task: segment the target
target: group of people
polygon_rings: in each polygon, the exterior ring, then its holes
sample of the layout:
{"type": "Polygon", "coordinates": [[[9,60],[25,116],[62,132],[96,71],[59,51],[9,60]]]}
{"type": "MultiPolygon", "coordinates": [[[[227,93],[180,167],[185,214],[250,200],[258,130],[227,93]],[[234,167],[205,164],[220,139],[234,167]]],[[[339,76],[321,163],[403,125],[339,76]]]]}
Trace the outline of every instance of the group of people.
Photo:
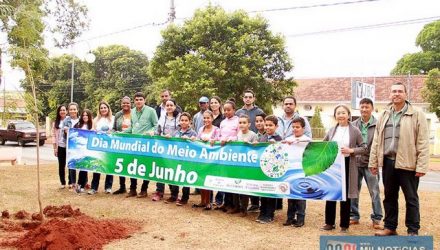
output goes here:
{"type": "MultiPolygon", "coordinates": [[[[379,230],[376,235],[396,235],[398,212],[398,195],[401,187],[407,203],[405,224],[409,235],[417,235],[420,227],[419,202],[417,192],[419,178],[426,173],[429,158],[427,121],[423,113],[415,109],[406,99],[406,87],[400,83],[394,83],[391,87],[390,96],[391,104],[377,119],[372,115],[374,108],[372,100],[365,98],[360,101],[360,109],[361,117],[352,122],[350,109],[345,105],[337,105],[334,110],[334,117],[337,124],[328,131],[324,140],[337,142],[345,158],[346,200],[340,202],[340,229],[343,233],[348,231],[349,226],[359,224],[359,204],[358,197],[363,178],[366,181],[372,202],[372,227],[379,230]],[[383,203],[385,209],[384,226],[380,225],[383,217],[380,196],[378,170],[381,166],[382,170],[385,198],[383,203]]],[[[106,132],[117,132],[144,135],[156,135],[214,142],[219,141],[222,145],[231,141],[239,141],[251,143],[266,142],[293,143],[312,140],[312,130],[307,118],[301,117],[296,110],[296,97],[288,96],[283,99],[283,115],[279,117],[265,114],[255,103],[255,93],[251,90],[244,90],[243,95],[244,106],[238,110],[233,100],[222,101],[218,96],[209,98],[204,96],[199,99],[199,110],[193,117],[176,104],[168,89],[160,92],[161,103],[154,108],[145,105],[145,95],[139,92],[134,95],[134,108],[132,108],[131,98],[126,96],[121,99],[121,110],[113,116],[111,109],[107,102],[100,101],[95,119],[90,110],[84,109],[80,114],[78,104],[74,103],[59,106],[53,127],[54,153],[58,157],[61,188],[66,188],[65,172],[66,160],[66,142],[68,128],[76,128],[106,132]]],[[[215,209],[232,214],[238,213],[244,217],[250,212],[259,212],[256,222],[264,224],[273,222],[275,210],[282,209],[282,199],[251,196],[224,192],[214,193],[210,190],[197,189],[193,192],[200,194],[201,200],[192,207],[208,210],[215,209]]],[[[306,200],[288,199],[286,226],[302,227],[305,222],[306,200]]],[[[150,182],[143,179],[140,191],[137,193],[137,179],[131,178],[128,190],[125,177],[119,177],[119,189],[112,194],[118,195],[124,194],[128,197],[144,198],[148,196],[147,191],[150,182]]],[[[67,185],[79,193],[84,193],[88,186],[87,172],[80,170],[77,182],[75,169],[69,169],[67,185]]],[[[181,187],[182,194],[179,199],[179,186],[169,185],[171,195],[164,201],[180,206],[188,204],[190,192],[189,187],[181,187]]],[[[325,223],[321,230],[334,230],[336,222],[336,201],[326,201],[325,210],[325,223]]],[[[151,199],[156,202],[164,199],[165,184],[158,182],[151,199]]],[[[91,195],[96,194],[99,187],[100,173],[93,173],[91,185],[87,193],[91,195]]],[[[104,189],[109,195],[112,191],[113,175],[106,175],[104,189]]]]}

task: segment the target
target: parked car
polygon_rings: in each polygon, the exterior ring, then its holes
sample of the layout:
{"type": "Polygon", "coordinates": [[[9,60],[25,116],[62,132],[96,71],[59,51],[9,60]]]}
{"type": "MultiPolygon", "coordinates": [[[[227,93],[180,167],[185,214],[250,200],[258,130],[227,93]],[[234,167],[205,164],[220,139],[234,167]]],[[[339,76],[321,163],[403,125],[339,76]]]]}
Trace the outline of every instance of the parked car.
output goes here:
{"type": "MultiPolygon", "coordinates": [[[[32,142],[36,142],[37,138],[36,128],[35,128],[34,124],[28,121],[16,120],[18,121],[9,121],[6,129],[0,129],[0,145],[4,145],[6,141],[17,141],[20,146],[24,146],[27,143],[32,142]]],[[[40,132],[39,143],[40,146],[43,146],[47,138],[45,132],[40,132]]]]}

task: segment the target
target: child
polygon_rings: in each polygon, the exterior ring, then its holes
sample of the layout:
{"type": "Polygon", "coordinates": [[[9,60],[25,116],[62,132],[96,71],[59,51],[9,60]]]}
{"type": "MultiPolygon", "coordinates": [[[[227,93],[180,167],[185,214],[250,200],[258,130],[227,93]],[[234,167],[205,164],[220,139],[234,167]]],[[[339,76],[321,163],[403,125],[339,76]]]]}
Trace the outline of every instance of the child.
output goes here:
{"type": "MultiPolygon", "coordinates": [[[[249,116],[248,115],[242,114],[239,118],[239,127],[240,131],[238,133],[237,137],[237,141],[240,141],[250,143],[254,143],[258,141],[258,138],[256,133],[250,130],[250,125],[251,125],[249,116]]],[[[247,209],[249,202],[249,196],[247,195],[237,194],[233,194],[233,209],[228,212],[232,214],[234,213],[241,212],[241,216],[243,217],[247,215],[247,209]],[[241,207],[240,205],[241,202],[241,207]]]]}
{"type": "MultiPolygon", "coordinates": [[[[295,227],[303,227],[305,218],[306,200],[288,199],[287,220],[283,225],[286,226],[292,225],[295,227]]],[[[293,135],[286,138],[284,142],[289,143],[287,144],[312,141],[308,136],[304,135],[305,121],[302,117],[297,117],[292,120],[293,127],[293,135]]]]}
{"type": "Polygon", "coordinates": [[[257,132],[258,139],[260,139],[265,133],[265,121],[266,115],[265,113],[261,113],[256,115],[255,124],[256,127],[258,131],[257,132]]]}
{"type": "MultiPolygon", "coordinates": [[[[197,139],[199,139],[206,142],[211,142],[211,144],[218,139],[219,132],[219,128],[213,125],[213,113],[209,110],[207,110],[203,112],[203,118],[204,126],[202,126],[199,130],[197,137],[197,139]]],[[[210,199],[212,191],[208,190],[200,189],[201,195],[201,202],[198,204],[193,204],[193,208],[202,207],[206,210],[211,210],[212,208],[210,199]]]]}
{"type": "MultiPolygon", "coordinates": [[[[274,218],[274,214],[276,206],[276,198],[271,198],[261,197],[261,201],[260,214],[256,221],[265,224],[273,222],[274,218]]],[[[265,126],[266,134],[259,139],[259,142],[269,142],[273,143],[282,140],[281,136],[275,133],[278,127],[278,121],[277,117],[273,115],[270,115],[265,118],[265,126]]]]}
{"type": "MultiPolygon", "coordinates": [[[[191,123],[191,116],[188,112],[183,112],[180,116],[179,123],[180,127],[181,128],[174,132],[173,136],[176,137],[184,139],[195,139],[197,135],[197,133],[190,127],[191,123]]],[[[179,206],[185,205],[188,203],[190,188],[188,187],[182,187],[182,195],[181,199],[178,199],[179,187],[179,186],[174,185],[170,185],[171,193],[171,197],[165,201],[168,202],[172,202],[176,201],[176,205],[179,206]]]]}
{"type": "MultiPolygon", "coordinates": [[[[237,141],[237,136],[239,129],[238,122],[239,124],[239,118],[235,114],[236,108],[234,100],[227,100],[224,105],[224,113],[225,119],[221,122],[220,127],[220,132],[219,139],[222,146],[227,142],[232,141],[237,141]]],[[[224,192],[224,203],[222,206],[215,208],[224,211],[222,212],[227,212],[229,208],[233,208],[233,198],[232,193],[228,193],[224,192]]]]}

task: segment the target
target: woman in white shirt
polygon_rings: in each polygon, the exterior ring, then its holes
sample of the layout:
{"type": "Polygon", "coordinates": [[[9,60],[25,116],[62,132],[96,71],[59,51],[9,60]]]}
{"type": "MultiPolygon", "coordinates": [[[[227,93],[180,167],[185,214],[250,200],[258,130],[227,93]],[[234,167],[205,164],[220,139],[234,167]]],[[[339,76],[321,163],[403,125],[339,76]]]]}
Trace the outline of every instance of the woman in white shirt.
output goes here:
{"type": "MultiPolygon", "coordinates": [[[[64,141],[64,147],[66,147],[69,129],[74,127],[79,121],[79,116],[78,118],[79,110],[79,106],[77,103],[73,102],[68,105],[68,112],[69,116],[66,117],[63,122],[63,129],[60,136],[64,141]]],[[[68,174],[69,172],[68,179],[69,189],[73,188],[75,186],[76,180],[76,170],[74,169],[68,169],[68,174]]]]}
{"type": "MultiPolygon", "coordinates": [[[[101,101],[98,106],[98,110],[97,115],[93,122],[94,129],[98,132],[103,132],[107,133],[111,132],[114,122],[114,117],[112,113],[111,109],[109,105],[106,101],[101,101]]],[[[93,173],[93,176],[91,186],[91,190],[87,193],[91,195],[96,193],[99,187],[100,173],[93,173]]],[[[106,175],[105,182],[105,193],[110,194],[112,186],[113,180],[113,175],[106,175]]]]}
{"type": "MultiPolygon", "coordinates": [[[[336,141],[340,147],[341,152],[345,157],[345,170],[346,192],[347,196],[345,201],[340,202],[340,229],[342,233],[347,233],[348,231],[350,219],[350,198],[358,198],[358,169],[356,165],[356,155],[367,153],[367,146],[363,141],[361,133],[357,127],[353,126],[350,122],[351,113],[349,108],[344,105],[337,105],[334,111],[334,117],[337,121],[337,125],[329,130],[323,141],[336,141]]],[[[326,201],[325,214],[325,225],[320,229],[327,231],[335,229],[336,205],[336,201],[326,201]]]]}
{"type": "Polygon", "coordinates": [[[65,176],[66,156],[66,148],[65,141],[62,135],[62,133],[64,121],[67,116],[67,105],[60,105],[57,109],[56,118],[52,126],[52,138],[53,142],[54,154],[58,159],[59,171],[59,177],[61,186],[60,188],[64,189],[66,184],[65,176]]]}

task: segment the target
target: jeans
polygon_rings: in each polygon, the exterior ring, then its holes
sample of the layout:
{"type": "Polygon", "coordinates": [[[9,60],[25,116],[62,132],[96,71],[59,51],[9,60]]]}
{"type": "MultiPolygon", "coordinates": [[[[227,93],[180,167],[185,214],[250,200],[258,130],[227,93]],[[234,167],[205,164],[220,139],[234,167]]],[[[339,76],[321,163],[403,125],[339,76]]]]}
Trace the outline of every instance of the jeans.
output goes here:
{"type": "Polygon", "coordinates": [[[222,205],[224,201],[224,192],[218,191],[215,197],[215,203],[218,205],[222,205]]]}
{"type": "Polygon", "coordinates": [[[300,200],[292,199],[288,199],[287,219],[289,220],[298,219],[296,220],[301,220],[303,221],[305,217],[306,204],[306,200],[300,200]]]}
{"type": "MultiPolygon", "coordinates": [[[[102,174],[98,173],[93,173],[92,183],[91,184],[91,188],[97,191],[99,187],[100,175],[102,174]]],[[[112,187],[113,179],[113,175],[106,175],[105,182],[105,189],[111,189],[112,187]]]]}
{"type": "MultiPolygon", "coordinates": [[[[59,167],[59,177],[61,185],[66,185],[65,175],[66,159],[66,148],[60,147],[59,146],[57,151],[58,153],[57,155],[59,167]]],[[[70,181],[70,178],[69,179],[70,181]]]]}
{"type": "Polygon", "coordinates": [[[273,198],[261,197],[260,216],[258,217],[274,218],[274,211],[275,213],[277,199],[275,198],[273,198]]]}
{"type": "Polygon", "coordinates": [[[120,176],[119,179],[120,186],[120,190],[126,190],[126,182],[125,184],[126,178],[124,176],[120,176]]]}
{"type": "MultiPolygon", "coordinates": [[[[132,190],[136,191],[137,187],[137,179],[135,178],[130,178],[130,190],[132,190]]],[[[149,182],[148,180],[143,180],[141,187],[141,192],[146,192],[148,188],[149,182]]]]}
{"type": "Polygon", "coordinates": [[[385,197],[383,203],[385,212],[384,227],[391,230],[396,230],[398,225],[398,203],[399,189],[402,188],[406,203],[406,212],[405,223],[408,233],[417,233],[420,228],[419,196],[417,192],[420,178],[415,176],[416,172],[394,168],[395,164],[395,161],[384,157],[384,163],[382,171],[385,197]]]}
{"type": "Polygon", "coordinates": [[[86,185],[88,181],[88,172],[86,171],[81,171],[83,170],[79,171],[78,179],[78,183],[77,183],[80,187],[81,188],[85,188],[86,185]]]}
{"type": "MultiPolygon", "coordinates": [[[[358,190],[361,191],[362,181],[363,177],[366,182],[368,188],[372,203],[372,211],[371,218],[373,222],[377,222],[381,221],[383,216],[380,195],[379,184],[379,180],[378,175],[373,175],[367,167],[358,167],[358,190]]],[[[351,199],[351,210],[350,215],[351,219],[357,221],[360,219],[359,208],[359,198],[351,199]]]]}

